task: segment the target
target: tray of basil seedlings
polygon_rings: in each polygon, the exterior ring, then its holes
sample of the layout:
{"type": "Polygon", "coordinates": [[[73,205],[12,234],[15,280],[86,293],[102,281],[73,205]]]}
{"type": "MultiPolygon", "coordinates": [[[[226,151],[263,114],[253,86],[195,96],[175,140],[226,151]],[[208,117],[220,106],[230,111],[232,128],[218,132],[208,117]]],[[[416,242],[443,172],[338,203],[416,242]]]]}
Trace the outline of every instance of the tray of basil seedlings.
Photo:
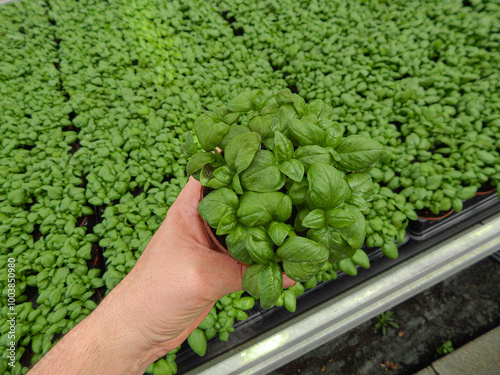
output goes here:
{"type": "Polygon", "coordinates": [[[237,260],[249,266],[243,277],[242,288],[259,301],[261,308],[268,309],[276,305],[283,293],[283,273],[297,282],[306,282],[316,275],[328,262],[348,271],[368,258],[361,249],[366,233],[365,215],[369,209],[368,203],[373,187],[371,177],[366,173],[382,156],[384,149],[379,143],[365,136],[354,135],[343,138],[344,130],[338,123],[331,120],[332,110],[320,100],[306,104],[303,98],[286,90],[278,91],[270,101],[262,90],[241,93],[224,106],[201,115],[194,123],[195,134],[203,150],[198,152],[193,140],[188,139],[183,149],[191,154],[186,171],[202,183],[207,192],[197,209],[219,241],[224,243],[229,254],[237,260]]]}
{"type": "Polygon", "coordinates": [[[500,201],[498,200],[496,192],[492,192],[486,195],[474,196],[471,198],[463,200],[461,211],[454,211],[449,215],[441,219],[430,221],[424,218],[419,217],[417,220],[411,221],[408,226],[409,232],[412,239],[421,241],[448,231],[452,227],[464,221],[470,220],[470,219],[487,212],[490,211],[500,210],[500,201]]]}

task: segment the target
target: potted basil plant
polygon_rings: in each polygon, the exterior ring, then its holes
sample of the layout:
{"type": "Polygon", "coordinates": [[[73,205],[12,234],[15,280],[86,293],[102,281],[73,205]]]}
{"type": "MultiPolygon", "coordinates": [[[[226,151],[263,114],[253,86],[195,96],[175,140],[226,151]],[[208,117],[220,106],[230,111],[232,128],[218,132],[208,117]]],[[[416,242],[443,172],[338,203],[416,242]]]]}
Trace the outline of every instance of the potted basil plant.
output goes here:
{"type": "Polygon", "coordinates": [[[381,157],[384,151],[380,144],[368,137],[355,135],[343,137],[344,129],[336,122],[332,121],[332,109],[319,100],[306,104],[303,98],[286,90],[278,91],[270,101],[262,90],[256,90],[238,95],[225,106],[203,114],[194,123],[195,134],[203,151],[199,152],[191,135],[181,148],[190,155],[186,171],[204,185],[204,196],[198,207],[199,214],[209,225],[217,238],[234,258],[249,266],[244,275],[242,287],[253,296],[260,299],[261,307],[268,308],[273,306],[283,291],[282,272],[292,279],[303,282],[313,277],[327,261],[336,262],[351,257],[363,245],[366,232],[365,214],[369,211],[368,203],[373,187],[372,179],[367,172],[381,157]]]}

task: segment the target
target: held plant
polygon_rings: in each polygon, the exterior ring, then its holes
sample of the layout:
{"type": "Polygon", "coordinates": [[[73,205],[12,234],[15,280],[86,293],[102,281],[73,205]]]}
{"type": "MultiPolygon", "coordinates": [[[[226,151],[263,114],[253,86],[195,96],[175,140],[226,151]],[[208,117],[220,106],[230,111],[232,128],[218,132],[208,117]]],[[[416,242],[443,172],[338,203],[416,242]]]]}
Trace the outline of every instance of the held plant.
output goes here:
{"type": "Polygon", "coordinates": [[[237,260],[250,266],[244,274],[243,288],[253,296],[260,299],[262,308],[271,308],[280,299],[283,289],[282,272],[295,281],[304,282],[312,278],[327,261],[336,262],[352,257],[364,242],[366,231],[365,215],[369,210],[367,202],[370,198],[373,187],[371,177],[366,173],[382,156],[384,149],[379,143],[365,136],[355,135],[343,138],[344,129],[336,122],[332,121],[333,111],[319,99],[306,105],[303,98],[286,90],[278,91],[271,101],[262,90],[256,90],[238,95],[225,106],[203,114],[195,121],[194,130],[203,151],[198,152],[192,138],[188,138],[182,149],[192,154],[187,165],[187,172],[199,180],[205,188],[206,195],[197,207],[201,216],[224,242],[229,253],[237,260]]]}

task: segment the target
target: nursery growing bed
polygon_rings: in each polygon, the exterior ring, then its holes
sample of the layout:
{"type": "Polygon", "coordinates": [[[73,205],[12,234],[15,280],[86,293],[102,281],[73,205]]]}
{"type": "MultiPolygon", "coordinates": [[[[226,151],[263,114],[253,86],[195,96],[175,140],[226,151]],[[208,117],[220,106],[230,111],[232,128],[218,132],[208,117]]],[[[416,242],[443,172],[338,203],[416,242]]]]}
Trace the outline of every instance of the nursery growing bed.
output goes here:
{"type": "MultiPolygon", "coordinates": [[[[9,131],[4,136],[20,146],[11,154],[8,145],[4,149],[5,158],[26,156],[35,147],[29,139],[46,134],[46,128],[34,122],[35,114],[51,115],[51,124],[78,133],[81,149],[70,152],[71,164],[65,165],[78,177],[86,177],[85,196],[77,200],[80,205],[117,209],[125,195],[134,197],[125,203],[135,214],[142,200],[161,192],[161,199],[147,200],[149,224],[147,230],[127,221],[125,214],[107,215],[88,227],[95,229],[87,241],[92,243],[92,259],[86,259],[88,269],[98,267],[107,283],[90,298],[96,302],[122,278],[133,264],[124,264],[114,253],[123,250],[137,258],[183,184],[185,159],[178,150],[185,132],[191,130],[194,116],[202,109],[211,110],[239,92],[259,88],[267,90],[286,87],[312,101],[319,98],[335,107],[336,118],[352,134],[361,133],[376,137],[392,151],[372,176],[388,194],[378,194],[381,205],[392,199],[401,206],[373,214],[383,220],[383,230],[399,228],[398,238],[404,237],[405,218],[414,213],[410,198],[399,193],[403,187],[416,185],[438,192],[434,173],[430,176],[434,185],[408,180],[408,168],[429,162],[438,166],[452,154],[440,141],[449,134],[452,147],[455,139],[471,141],[454,154],[490,169],[498,155],[498,35],[497,31],[498,7],[495,1],[472,2],[453,1],[369,2],[267,2],[246,8],[245,1],[192,2],[60,0],[8,4],[13,9],[38,11],[33,20],[27,12],[3,20],[13,39],[7,38],[5,56],[12,56],[17,66],[29,63],[29,75],[4,81],[13,92],[24,92],[22,88],[35,81],[50,88],[51,96],[26,93],[16,98],[25,114],[7,100],[4,107],[9,131]],[[121,249],[107,225],[117,220],[132,231],[121,249]],[[34,39],[42,34],[47,60],[29,62],[40,46],[20,43],[29,36],[34,39]],[[164,181],[154,190],[143,181],[154,180],[155,171],[164,181]],[[154,165],[162,155],[161,167],[146,171],[141,166],[154,165]],[[109,154],[102,150],[116,151],[117,161],[109,164],[109,154]],[[484,141],[491,146],[492,155],[485,155],[484,141]],[[51,75],[45,77],[41,70],[53,67],[51,75]],[[116,181],[122,182],[119,195],[114,189],[116,181]],[[118,180],[105,181],[110,172],[118,180]],[[51,114],[56,101],[58,115],[51,114]],[[113,145],[114,139],[124,140],[113,145]]],[[[340,273],[337,280],[318,285],[301,298],[294,316],[283,308],[264,311],[254,306],[247,322],[238,322],[227,343],[211,340],[208,354],[201,359],[185,348],[179,353],[179,370],[185,371],[214,357],[218,362],[223,352],[238,350],[292,319],[299,318],[339,295],[377,277],[378,273],[399,264],[459,231],[454,222],[417,243],[415,238],[400,248],[400,259],[395,262],[382,257],[377,248],[366,249],[373,266],[370,270],[359,269],[359,281],[340,273]]],[[[20,348],[30,354],[30,337],[42,337],[52,326],[44,323],[40,333],[27,321],[20,348]]],[[[476,176],[470,176],[471,165],[453,166],[468,176],[461,186],[477,185],[476,176]]],[[[22,162],[23,172],[11,176],[34,181],[32,163],[22,162]]],[[[460,186],[460,175],[448,175],[448,184],[460,186]]],[[[5,192],[14,187],[10,176],[3,185],[5,192]]],[[[30,234],[37,241],[41,219],[30,234]]],[[[21,233],[15,224],[6,235],[16,236],[21,233]]],[[[459,227],[464,231],[471,222],[467,217],[459,227]]],[[[54,140],[39,138],[41,148],[54,140]]],[[[43,271],[34,268],[29,275],[34,277],[43,271]]],[[[28,205],[15,213],[30,212],[28,205]]],[[[480,182],[492,174],[484,172],[480,182]]],[[[35,289],[25,292],[32,297],[35,289]]],[[[34,164],[40,168],[43,159],[34,164]]],[[[40,260],[31,258],[30,265],[40,260]]]]}
{"type": "MultiPolygon", "coordinates": [[[[366,250],[371,262],[370,270],[358,268],[358,275],[353,278],[339,271],[337,279],[318,284],[315,288],[308,290],[298,298],[296,313],[290,313],[283,307],[277,307],[267,310],[255,307],[248,312],[249,318],[234,325],[235,331],[225,343],[215,338],[209,341],[207,353],[204,357],[196,356],[185,343],[177,355],[177,359],[179,374],[192,372],[237,374],[249,369],[249,374],[278,367],[283,364],[321,344],[321,341],[307,342],[309,346],[294,342],[293,354],[288,354],[284,347],[291,342],[279,339],[282,329],[292,336],[298,331],[303,335],[303,339],[313,333],[313,325],[309,327],[301,322],[314,313],[326,315],[322,319],[333,319],[326,310],[333,303],[350,305],[351,292],[354,288],[370,290],[370,285],[380,281],[388,283],[387,289],[378,291],[380,300],[386,300],[382,309],[376,301],[368,314],[362,308],[352,308],[351,313],[357,319],[338,323],[334,335],[340,334],[413,295],[452,274],[492,253],[500,248],[500,234],[494,229],[500,227],[500,203],[494,194],[482,199],[473,199],[464,206],[467,216],[459,221],[453,217],[443,219],[442,227],[446,228],[435,235],[417,239],[411,238],[400,246],[398,259],[394,260],[384,257],[379,249],[370,249],[366,250]],[[433,261],[423,264],[428,268],[442,273],[430,281],[427,273],[415,276],[416,287],[411,287],[395,299],[390,296],[394,289],[387,280],[393,278],[391,269],[405,267],[406,271],[417,267],[423,256],[433,257],[433,261]],[[477,228],[490,233],[483,235],[492,242],[487,249],[476,254],[475,244],[480,249],[481,241],[466,242],[475,235],[470,232],[477,228]],[[457,255],[447,255],[446,248],[450,242],[460,248],[460,256],[465,256],[463,261],[452,261],[457,255]],[[264,357],[268,358],[265,365],[261,363],[264,357]],[[471,205],[475,210],[466,211],[471,205]],[[281,349],[285,359],[281,359],[281,349]],[[483,221],[488,223],[485,228],[483,221]],[[450,264],[444,259],[449,259],[450,264]],[[265,340],[270,335],[271,339],[265,340]]],[[[329,336],[320,340],[331,340],[335,336],[329,336]]]]}

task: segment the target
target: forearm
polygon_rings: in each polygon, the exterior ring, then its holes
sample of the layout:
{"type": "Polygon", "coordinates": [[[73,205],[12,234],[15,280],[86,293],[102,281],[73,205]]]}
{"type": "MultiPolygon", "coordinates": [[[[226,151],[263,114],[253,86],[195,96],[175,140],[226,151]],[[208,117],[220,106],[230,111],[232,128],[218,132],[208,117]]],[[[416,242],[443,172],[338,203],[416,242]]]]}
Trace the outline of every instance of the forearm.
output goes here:
{"type": "Polygon", "coordinates": [[[156,358],[152,357],[138,346],[134,334],[134,330],[124,329],[113,321],[112,316],[109,312],[98,308],[89,316],[81,322],[62,338],[34,367],[29,373],[29,375],[73,374],[77,375],[96,374],[143,374],[146,369],[156,358]]]}

